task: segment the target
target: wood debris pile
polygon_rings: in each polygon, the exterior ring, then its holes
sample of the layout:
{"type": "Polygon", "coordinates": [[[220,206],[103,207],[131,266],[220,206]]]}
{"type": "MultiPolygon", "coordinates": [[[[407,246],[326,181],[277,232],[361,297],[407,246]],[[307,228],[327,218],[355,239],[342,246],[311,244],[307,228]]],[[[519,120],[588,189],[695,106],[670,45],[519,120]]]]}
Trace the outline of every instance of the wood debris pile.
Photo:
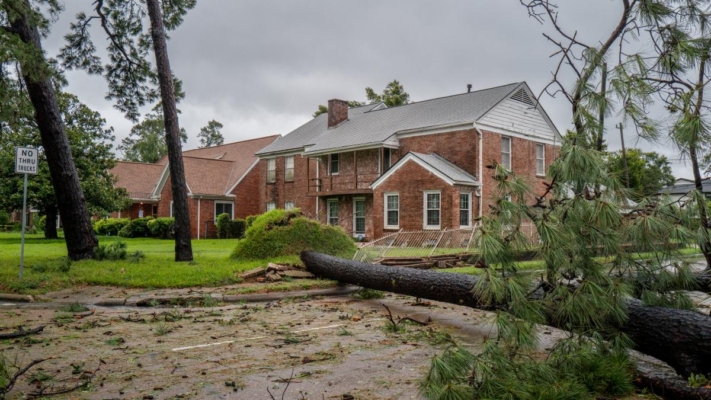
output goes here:
{"type": "Polygon", "coordinates": [[[258,282],[275,282],[283,280],[284,278],[291,279],[308,279],[315,278],[315,275],[307,271],[302,267],[294,265],[282,265],[273,263],[269,263],[266,268],[262,267],[256,268],[242,273],[238,276],[244,280],[254,279],[258,282]]]}
{"type": "Polygon", "coordinates": [[[376,260],[376,263],[383,265],[421,269],[439,268],[440,269],[458,267],[463,266],[472,256],[472,254],[462,253],[458,254],[437,255],[426,257],[389,257],[376,260]]]}

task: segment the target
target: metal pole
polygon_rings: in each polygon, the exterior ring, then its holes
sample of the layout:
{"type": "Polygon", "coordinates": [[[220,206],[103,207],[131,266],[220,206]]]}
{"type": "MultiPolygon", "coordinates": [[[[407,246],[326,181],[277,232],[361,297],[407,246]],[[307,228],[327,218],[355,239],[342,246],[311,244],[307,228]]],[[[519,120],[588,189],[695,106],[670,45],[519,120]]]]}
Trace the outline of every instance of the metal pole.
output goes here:
{"type": "Polygon", "coordinates": [[[25,235],[27,215],[26,209],[27,191],[27,174],[24,174],[23,204],[22,226],[21,237],[21,244],[20,263],[19,278],[21,279],[23,278],[24,258],[24,251],[25,235]]]}

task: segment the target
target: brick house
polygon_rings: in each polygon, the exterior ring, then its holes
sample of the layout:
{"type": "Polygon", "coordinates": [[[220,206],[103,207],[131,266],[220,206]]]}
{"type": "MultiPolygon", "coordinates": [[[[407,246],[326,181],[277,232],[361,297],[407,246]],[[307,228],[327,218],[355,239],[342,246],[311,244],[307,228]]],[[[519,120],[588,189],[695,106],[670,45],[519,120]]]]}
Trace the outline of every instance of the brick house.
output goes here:
{"type": "Polygon", "coordinates": [[[508,166],[519,176],[526,177],[536,192],[544,189],[542,183],[548,167],[557,154],[561,136],[524,81],[497,87],[388,108],[383,104],[373,104],[349,109],[345,100],[329,100],[328,113],[322,114],[257,152],[261,161],[259,193],[261,211],[277,208],[299,207],[308,215],[327,223],[341,226],[355,237],[374,239],[399,230],[449,229],[473,226],[474,220],[488,209],[495,184],[485,166],[494,162],[508,166]]]}
{"type": "MultiPolygon", "coordinates": [[[[255,194],[259,189],[261,178],[261,171],[257,166],[259,161],[254,152],[274,142],[279,136],[270,136],[205,148],[184,151],[183,156],[185,175],[188,191],[188,200],[191,223],[191,237],[196,238],[216,237],[215,221],[218,214],[229,213],[233,219],[261,213],[259,199],[255,194]]],[[[130,209],[111,216],[135,218],[142,216],[171,217],[173,208],[171,182],[167,157],[163,158],[154,164],[121,162],[110,172],[117,176],[117,186],[126,188],[134,202],[130,209]]]]}

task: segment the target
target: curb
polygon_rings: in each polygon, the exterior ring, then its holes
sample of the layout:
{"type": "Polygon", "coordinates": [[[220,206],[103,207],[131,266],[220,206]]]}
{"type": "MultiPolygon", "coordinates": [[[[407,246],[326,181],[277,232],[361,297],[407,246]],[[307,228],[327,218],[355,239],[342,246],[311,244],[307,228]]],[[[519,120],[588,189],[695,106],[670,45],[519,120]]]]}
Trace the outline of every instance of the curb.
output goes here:
{"type": "Polygon", "coordinates": [[[28,295],[20,295],[12,294],[0,293],[0,301],[22,302],[25,303],[32,303],[34,302],[34,298],[32,296],[28,295]]]}

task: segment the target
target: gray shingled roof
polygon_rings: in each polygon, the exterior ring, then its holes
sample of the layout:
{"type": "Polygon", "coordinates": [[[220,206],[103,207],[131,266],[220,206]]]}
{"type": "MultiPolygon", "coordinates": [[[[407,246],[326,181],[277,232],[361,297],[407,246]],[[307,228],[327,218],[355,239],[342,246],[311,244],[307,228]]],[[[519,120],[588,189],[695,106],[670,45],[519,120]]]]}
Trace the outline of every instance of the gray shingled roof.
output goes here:
{"type": "MultiPolygon", "coordinates": [[[[678,183],[672,186],[662,188],[659,192],[660,194],[681,195],[685,195],[692,191],[696,190],[695,183],[691,182],[692,183],[678,183]]],[[[711,192],[711,180],[705,178],[702,182],[702,187],[703,193],[707,194],[707,197],[711,192]]]]}
{"type": "Polygon", "coordinates": [[[395,133],[407,130],[476,121],[497,104],[524,83],[513,83],[507,85],[456,95],[428,100],[395,107],[373,110],[378,104],[349,109],[349,120],[332,129],[328,129],[326,113],[320,115],[259,151],[257,155],[282,152],[303,150],[307,148],[307,152],[321,152],[384,142],[395,133]]]}
{"type": "Polygon", "coordinates": [[[409,152],[415,157],[441,173],[457,184],[479,185],[479,182],[475,176],[469,173],[447,160],[443,157],[435,153],[431,154],[425,154],[413,152],[409,152]]]}

